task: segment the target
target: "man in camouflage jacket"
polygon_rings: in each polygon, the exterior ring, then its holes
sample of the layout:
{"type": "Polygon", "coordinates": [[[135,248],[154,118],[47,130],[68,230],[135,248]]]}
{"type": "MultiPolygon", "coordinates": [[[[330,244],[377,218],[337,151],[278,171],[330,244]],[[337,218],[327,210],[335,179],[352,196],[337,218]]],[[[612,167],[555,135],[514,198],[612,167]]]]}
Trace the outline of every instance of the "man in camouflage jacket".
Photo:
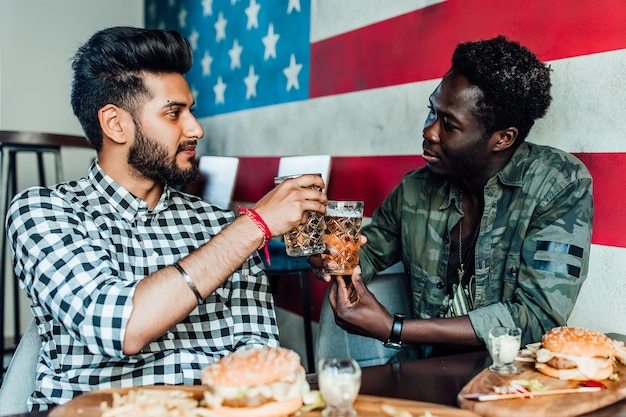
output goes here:
{"type": "MultiPolygon", "coordinates": [[[[406,343],[445,352],[484,348],[489,329],[498,325],[522,328],[522,343],[536,342],[550,328],[566,324],[587,273],[593,213],[592,179],[584,165],[572,155],[550,147],[524,141],[536,119],[544,116],[550,103],[550,68],[541,62],[528,49],[501,36],[490,40],[460,44],[454,52],[452,67],[430,97],[430,112],[423,128],[423,156],[427,165],[406,175],[373,216],[371,224],[363,229],[368,243],[361,249],[360,268],[349,280],[333,280],[328,294],[335,322],[348,332],[380,340],[406,343]],[[408,277],[408,287],[400,286],[395,290],[408,292],[411,309],[398,334],[391,334],[394,318],[365,285],[379,272],[400,261],[408,277]],[[458,287],[465,289],[467,311],[459,313],[450,307],[458,287]]],[[[334,266],[317,258],[310,258],[314,268],[334,266]]],[[[332,331],[321,326],[320,333],[332,331]]]]}

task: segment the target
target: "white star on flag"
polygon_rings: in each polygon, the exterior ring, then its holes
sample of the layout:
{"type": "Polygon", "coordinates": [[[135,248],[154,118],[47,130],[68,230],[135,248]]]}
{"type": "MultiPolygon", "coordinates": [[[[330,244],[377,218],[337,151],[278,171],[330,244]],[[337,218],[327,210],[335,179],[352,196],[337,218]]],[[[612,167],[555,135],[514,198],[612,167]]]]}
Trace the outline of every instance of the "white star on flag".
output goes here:
{"type": "Polygon", "coordinates": [[[286,91],[290,91],[292,87],[299,90],[299,85],[298,76],[302,68],[302,64],[296,64],[295,54],[291,54],[290,59],[290,63],[289,67],[285,68],[283,72],[287,78],[287,82],[286,91]]]}
{"type": "Polygon", "coordinates": [[[228,52],[229,55],[231,60],[230,69],[241,68],[241,56],[243,49],[239,44],[237,39],[235,39],[233,43],[233,46],[228,52]]]}
{"type": "Polygon", "coordinates": [[[204,55],[201,61],[202,69],[202,74],[203,76],[207,76],[211,75],[211,65],[213,61],[213,59],[210,54],[208,50],[206,50],[204,55]]]}
{"type": "Polygon", "coordinates": [[[245,13],[248,17],[247,26],[247,30],[249,30],[254,27],[254,28],[258,28],[258,14],[260,10],[261,6],[255,2],[257,0],[250,0],[250,4],[248,8],[245,9],[245,13]]]}
{"type": "Polygon", "coordinates": [[[225,20],[222,12],[220,12],[218,16],[218,19],[214,25],[216,32],[216,42],[226,39],[226,36],[225,29],[228,21],[226,19],[225,20]]]}
{"type": "Polygon", "coordinates": [[[187,12],[185,8],[181,8],[181,9],[178,15],[179,22],[179,26],[182,28],[185,28],[186,26],[186,22],[187,12]]]}
{"type": "Polygon", "coordinates": [[[265,47],[264,56],[264,60],[268,61],[269,57],[276,58],[276,44],[280,37],[280,35],[274,33],[274,27],[271,22],[268,27],[268,31],[267,35],[262,38],[262,41],[265,47]]]}
{"type": "Polygon", "coordinates": [[[254,66],[251,65],[249,68],[249,74],[244,80],[246,87],[246,100],[252,97],[256,97],[256,85],[260,77],[254,73],[254,66]]]}
{"type": "Polygon", "coordinates": [[[191,47],[193,51],[197,50],[198,46],[198,42],[199,36],[200,36],[198,31],[194,29],[188,39],[191,47]]]}
{"type": "Polygon", "coordinates": [[[287,11],[288,15],[289,13],[290,15],[292,10],[297,10],[295,11],[299,12],[301,11],[300,4],[300,0],[289,0],[287,11]]]}
{"type": "Polygon", "coordinates": [[[214,0],[202,0],[203,12],[203,16],[209,16],[213,14],[212,9],[212,1],[214,0]]]}
{"type": "Polygon", "coordinates": [[[219,75],[217,83],[213,88],[213,90],[215,94],[215,103],[218,104],[224,104],[225,102],[224,94],[227,87],[227,85],[223,83],[221,75],[220,77],[219,75]]]}

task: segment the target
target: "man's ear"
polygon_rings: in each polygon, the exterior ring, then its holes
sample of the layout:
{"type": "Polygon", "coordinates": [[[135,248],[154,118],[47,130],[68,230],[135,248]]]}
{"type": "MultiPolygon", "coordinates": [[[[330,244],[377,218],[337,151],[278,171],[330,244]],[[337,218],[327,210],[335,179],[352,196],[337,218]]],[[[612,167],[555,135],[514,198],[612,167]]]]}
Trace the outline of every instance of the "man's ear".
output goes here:
{"type": "Polygon", "coordinates": [[[110,139],[115,142],[120,144],[124,143],[128,140],[127,136],[125,119],[128,115],[128,113],[122,109],[112,104],[107,104],[98,111],[98,117],[101,128],[103,132],[103,136],[110,139]]]}
{"type": "Polygon", "coordinates": [[[516,141],[518,137],[518,129],[515,127],[511,127],[495,132],[491,139],[495,140],[493,148],[494,151],[503,151],[510,148],[516,141]]]}

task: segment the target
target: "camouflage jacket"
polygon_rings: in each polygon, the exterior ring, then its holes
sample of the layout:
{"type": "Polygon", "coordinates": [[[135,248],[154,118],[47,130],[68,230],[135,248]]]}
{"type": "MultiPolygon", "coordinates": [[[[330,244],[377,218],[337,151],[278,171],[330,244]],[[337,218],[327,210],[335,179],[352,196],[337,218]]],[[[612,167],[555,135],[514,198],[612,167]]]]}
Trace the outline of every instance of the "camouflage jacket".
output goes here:
{"type": "MultiPolygon", "coordinates": [[[[469,316],[477,336],[485,342],[489,329],[496,325],[519,326],[523,331],[522,344],[539,341],[544,332],[555,326],[565,325],[587,274],[593,215],[592,180],[587,168],[574,156],[550,147],[523,142],[502,171],[488,181],[484,189],[484,208],[475,253],[475,290],[474,309],[469,316]]],[[[459,202],[459,187],[455,182],[432,176],[427,168],[421,168],[407,174],[375,212],[371,224],[363,229],[369,243],[361,251],[360,262],[366,283],[378,272],[400,261],[410,279],[413,318],[433,318],[439,315],[446,292],[446,275],[450,246],[450,231],[463,215],[459,202]]]]}

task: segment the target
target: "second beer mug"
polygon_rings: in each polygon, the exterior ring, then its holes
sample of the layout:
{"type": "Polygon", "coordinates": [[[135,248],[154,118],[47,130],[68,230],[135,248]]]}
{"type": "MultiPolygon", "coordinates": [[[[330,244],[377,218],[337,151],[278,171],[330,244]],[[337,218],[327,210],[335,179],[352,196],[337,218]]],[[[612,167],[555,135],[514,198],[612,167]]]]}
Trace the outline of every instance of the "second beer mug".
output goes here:
{"type": "Polygon", "coordinates": [[[337,249],[338,255],[323,255],[337,262],[337,268],[325,271],[332,275],[351,275],[354,268],[358,265],[359,259],[361,229],[364,206],[363,201],[329,201],[327,207],[327,212],[325,218],[326,225],[325,238],[326,244],[333,246],[337,249]]]}
{"type": "MultiPolygon", "coordinates": [[[[307,211],[306,214],[307,219],[305,223],[295,227],[285,234],[284,238],[287,256],[307,256],[324,252],[325,248],[324,237],[324,216],[320,213],[312,211],[307,211]]],[[[300,177],[302,175],[291,175],[289,176],[275,177],[274,182],[276,186],[288,179],[300,177]]],[[[310,186],[313,188],[321,191],[320,187],[310,186]]],[[[314,175],[322,176],[319,173],[314,175]]]]}

